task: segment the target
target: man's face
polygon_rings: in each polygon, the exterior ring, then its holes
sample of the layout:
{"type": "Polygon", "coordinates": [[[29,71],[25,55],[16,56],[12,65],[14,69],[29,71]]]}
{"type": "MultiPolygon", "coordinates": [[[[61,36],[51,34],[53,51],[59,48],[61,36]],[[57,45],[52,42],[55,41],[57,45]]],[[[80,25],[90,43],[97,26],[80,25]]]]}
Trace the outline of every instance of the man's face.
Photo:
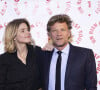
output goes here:
{"type": "Polygon", "coordinates": [[[56,23],[55,24],[51,26],[51,29],[49,33],[48,34],[52,40],[53,41],[53,45],[56,47],[65,47],[66,46],[68,42],[68,38],[70,37],[70,30],[68,30],[68,27],[66,23],[65,22],[61,23],[58,22],[56,23]]]}

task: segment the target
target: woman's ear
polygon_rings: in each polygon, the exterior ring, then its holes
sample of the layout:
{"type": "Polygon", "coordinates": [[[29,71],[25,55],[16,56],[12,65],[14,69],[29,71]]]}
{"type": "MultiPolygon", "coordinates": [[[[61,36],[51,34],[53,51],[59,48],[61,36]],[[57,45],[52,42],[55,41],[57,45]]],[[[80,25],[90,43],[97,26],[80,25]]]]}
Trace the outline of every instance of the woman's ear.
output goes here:
{"type": "Polygon", "coordinates": [[[14,42],[16,39],[16,33],[14,36],[14,42]]]}
{"type": "Polygon", "coordinates": [[[14,38],[14,42],[16,39],[17,38],[14,38]]]}

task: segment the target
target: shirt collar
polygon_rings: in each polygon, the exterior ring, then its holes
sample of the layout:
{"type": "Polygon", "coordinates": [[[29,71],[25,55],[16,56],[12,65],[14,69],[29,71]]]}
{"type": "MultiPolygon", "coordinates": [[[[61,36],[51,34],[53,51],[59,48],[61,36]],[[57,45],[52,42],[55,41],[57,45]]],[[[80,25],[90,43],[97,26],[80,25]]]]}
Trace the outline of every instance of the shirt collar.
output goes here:
{"type": "MultiPolygon", "coordinates": [[[[69,52],[70,47],[69,42],[63,50],[62,51],[61,49],[62,53],[66,54],[70,53],[69,52]]],[[[60,50],[57,50],[59,49],[54,48],[54,53],[55,53],[60,50]]]]}

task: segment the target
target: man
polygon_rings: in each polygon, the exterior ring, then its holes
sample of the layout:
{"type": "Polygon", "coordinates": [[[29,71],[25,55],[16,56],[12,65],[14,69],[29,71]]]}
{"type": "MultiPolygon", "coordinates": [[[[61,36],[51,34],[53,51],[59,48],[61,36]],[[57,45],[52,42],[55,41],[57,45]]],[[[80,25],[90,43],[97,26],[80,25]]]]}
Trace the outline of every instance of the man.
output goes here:
{"type": "MultiPolygon", "coordinates": [[[[41,72],[42,78],[43,84],[42,82],[43,88],[43,90],[97,90],[97,86],[96,88],[97,82],[96,68],[95,59],[92,50],[86,48],[78,47],[74,46],[69,42],[71,38],[71,31],[72,25],[71,27],[72,20],[71,22],[70,17],[64,14],[65,15],[56,15],[50,18],[49,22],[48,20],[47,28],[48,34],[52,41],[54,48],[52,52],[48,51],[45,52],[44,60],[41,63],[41,72]],[[58,59],[60,63],[61,61],[61,65],[57,63],[58,59]],[[59,50],[60,54],[60,55],[57,53],[59,50]]],[[[42,57],[43,59],[43,56],[42,57]]]]}

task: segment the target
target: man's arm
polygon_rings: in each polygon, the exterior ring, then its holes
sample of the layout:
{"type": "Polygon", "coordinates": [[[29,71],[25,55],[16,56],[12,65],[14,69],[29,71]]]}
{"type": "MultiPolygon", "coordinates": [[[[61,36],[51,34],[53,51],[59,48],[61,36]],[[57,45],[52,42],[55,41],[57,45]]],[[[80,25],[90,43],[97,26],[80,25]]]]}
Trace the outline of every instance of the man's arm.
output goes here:
{"type": "Polygon", "coordinates": [[[85,79],[86,83],[85,81],[86,90],[97,90],[97,79],[96,66],[95,60],[92,50],[89,50],[87,57],[86,66],[86,70],[85,68],[86,72],[86,79],[85,77],[86,81],[85,79]]]}

